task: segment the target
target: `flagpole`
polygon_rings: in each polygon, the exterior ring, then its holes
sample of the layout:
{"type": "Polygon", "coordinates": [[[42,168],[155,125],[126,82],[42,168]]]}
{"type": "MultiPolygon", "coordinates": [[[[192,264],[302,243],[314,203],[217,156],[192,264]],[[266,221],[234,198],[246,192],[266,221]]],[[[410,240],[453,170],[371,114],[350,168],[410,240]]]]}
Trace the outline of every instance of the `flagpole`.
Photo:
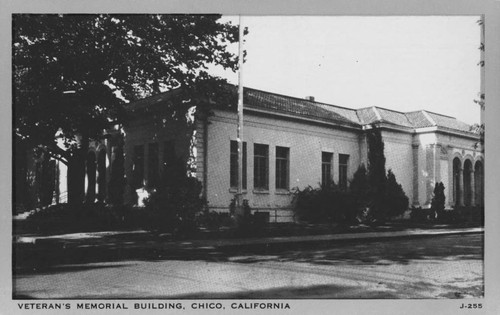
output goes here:
{"type": "Polygon", "coordinates": [[[238,71],[238,100],[237,113],[238,119],[237,132],[238,154],[238,182],[236,200],[236,211],[237,216],[243,215],[243,199],[242,192],[243,184],[242,180],[243,174],[243,143],[242,139],[243,135],[243,50],[243,37],[244,29],[242,26],[242,17],[243,16],[239,15],[239,48],[238,71]]]}

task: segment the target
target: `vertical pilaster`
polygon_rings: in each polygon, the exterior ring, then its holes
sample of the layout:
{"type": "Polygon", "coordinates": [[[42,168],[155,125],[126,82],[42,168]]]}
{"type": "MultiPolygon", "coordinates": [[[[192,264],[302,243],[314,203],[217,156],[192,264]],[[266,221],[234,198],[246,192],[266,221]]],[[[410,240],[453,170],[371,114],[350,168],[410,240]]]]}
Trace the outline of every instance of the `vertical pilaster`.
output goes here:
{"type": "Polygon", "coordinates": [[[434,183],[437,183],[442,181],[441,176],[440,163],[441,149],[441,145],[439,144],[435,144],[434,147],[433,151],[434,155],[434,183]]]}
{"type": "Polygon", "coordinates": [[[420,206],[419,199],[419,157],[418,159],[419,151],[419,144],[412,144],[413,169],[413,200],[412,204],[416,207],[420,206]]]}
{"type": "Polygon", "coordinates": [[[463,167],[461,166],[458,171],[458,175],[459,191],[459,204],[460,206],[464,206],[464,180],[463,171],[463,167]]]}
{"type": "Polygon", "coordinates": [[[475,173],[473,167],[470,171],[470,188],[471,196],[470,203],[471,201],[471,206],[475,206],[476,204],[476,200],[475,202],[476,197],[475,180],[475,173]]]}
{"type": "Polygon", "coordinates": [[[433,144],[429,144],[431,145],[426,146],[426,173],[426,198],[425,205],[430,205],[434,188],[435,182],[435,145],[433,144]]]}

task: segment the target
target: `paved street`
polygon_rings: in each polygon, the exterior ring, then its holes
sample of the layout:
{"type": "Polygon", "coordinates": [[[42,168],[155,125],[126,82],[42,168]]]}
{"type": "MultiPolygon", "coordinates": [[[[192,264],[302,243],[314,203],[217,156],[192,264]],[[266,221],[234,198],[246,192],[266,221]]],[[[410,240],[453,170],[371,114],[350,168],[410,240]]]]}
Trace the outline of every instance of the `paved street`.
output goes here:
{"type": "Polygon", "coordinates": [[[20,298],[69,298],[76,299],[109,298],[216,298],[220,299],[275,298],[456,298],[483,297],[483,234],[468,234],[412,238],[401,238],[370,240],[355,240],[335,243],[325,242],[277,247],[246,247],[210,248],[204,251],[171,251],[145,250],[141,255],[115,254],[111,260],[102,255],[88,258],[91,252],[65,251],[66,259],[58,259],[39,261],[17,271],[14,279],[15,295],[20,298]]]}

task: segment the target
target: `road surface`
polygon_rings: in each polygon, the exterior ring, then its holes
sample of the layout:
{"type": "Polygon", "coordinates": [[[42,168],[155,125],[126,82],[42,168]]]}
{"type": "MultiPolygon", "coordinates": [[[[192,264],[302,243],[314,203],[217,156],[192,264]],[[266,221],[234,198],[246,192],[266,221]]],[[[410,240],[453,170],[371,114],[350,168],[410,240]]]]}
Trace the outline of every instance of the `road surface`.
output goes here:
{"type": "Polygon", "coordinates": [[[199,254],[189,253],[171,255],[167,252],[149,253],[143,257],[125,255],[111,260],[76,256],[79,252],[71,252],[72,259],[64,259],[61,263],[51,262],[50,266],[43,266],[20,270],[14,277],[15,298],[52,299],[70,298],[75,299],[121,299],[125,298],[170,299],[204,299],[208,298],[225,299],[270,299],[323,298],[332,299],[381,298],[461,298],[480,297],[484,296],[483,277],[483,234],[470,234],[416,238],[406,238],[307,245],[299,247],[236,249],[226,250],[216,249],[199,254]]]}

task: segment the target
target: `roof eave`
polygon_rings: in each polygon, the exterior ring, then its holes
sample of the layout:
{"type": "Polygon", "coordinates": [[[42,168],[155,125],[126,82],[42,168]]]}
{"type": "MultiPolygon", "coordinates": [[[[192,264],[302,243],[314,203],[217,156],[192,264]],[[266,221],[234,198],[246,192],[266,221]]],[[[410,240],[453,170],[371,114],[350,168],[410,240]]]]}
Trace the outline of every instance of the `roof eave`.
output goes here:
{"type": "Polygon", "coordinates": [[[289,114],[283,112],[266,109],[265,110],[256,108],[245,104],[244,109],[246,111],[275,116],[297,120],[303,121],[316,124],[322,124],[348,129],[359,131],[362,131],[362,126],[354,123],[348,123],[341,121],[335,121],[323,119],[315,117],[311,117],[289,114]]]}

